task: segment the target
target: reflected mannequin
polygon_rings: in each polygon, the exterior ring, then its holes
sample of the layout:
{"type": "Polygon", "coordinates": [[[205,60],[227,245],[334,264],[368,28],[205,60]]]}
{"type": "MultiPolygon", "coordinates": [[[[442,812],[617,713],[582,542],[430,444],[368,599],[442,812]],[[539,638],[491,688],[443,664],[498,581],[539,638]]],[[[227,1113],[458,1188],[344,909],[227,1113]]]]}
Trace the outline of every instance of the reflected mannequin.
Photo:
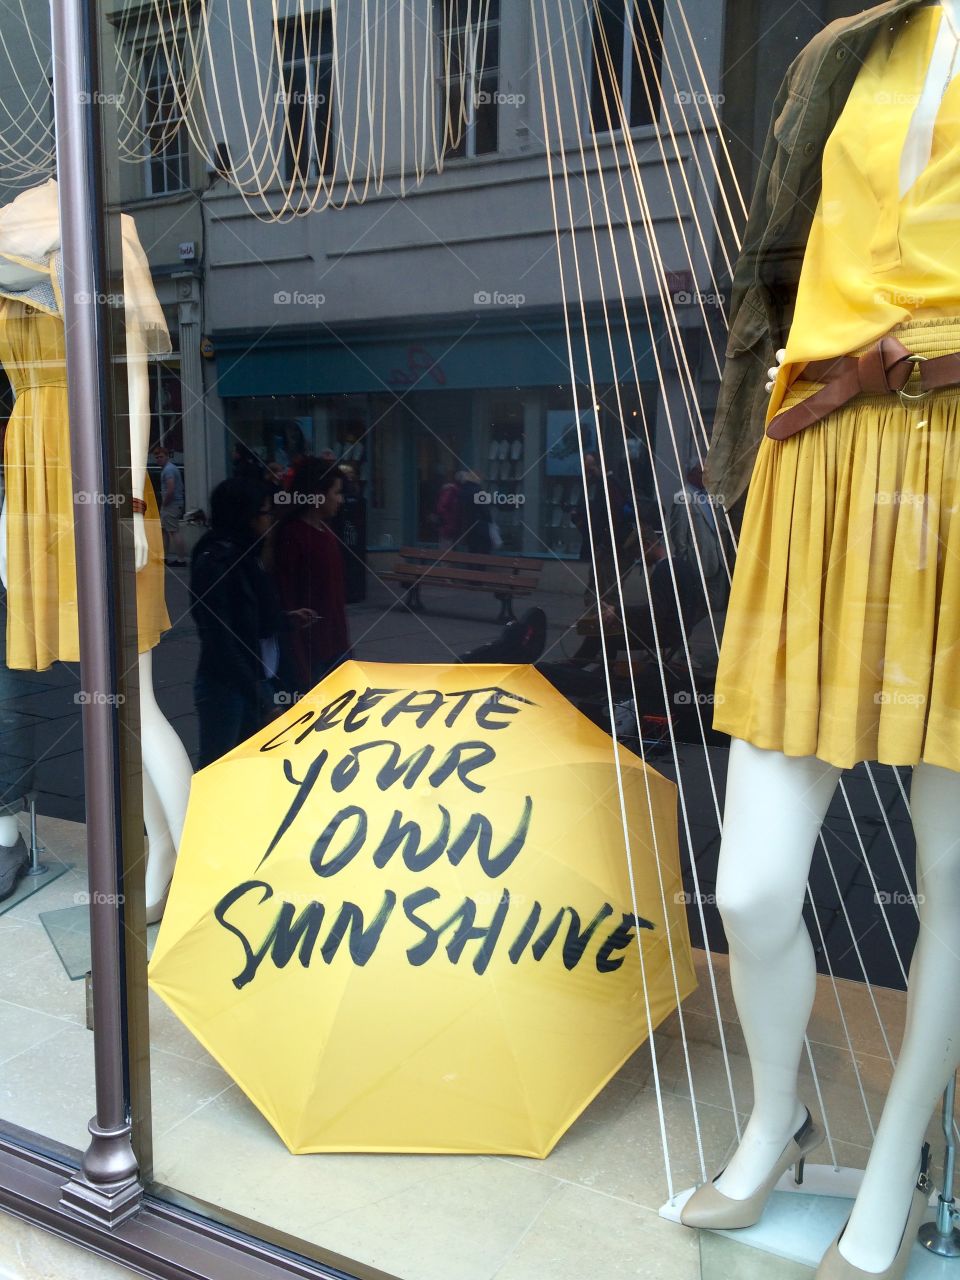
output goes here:
{"type": "MultiPolygon", "coordinates": [[[[141,590],[146,574],[154,576],[154,615],[147,640],[140,616],[139,686],[144,788],[144,817],[149,845],[146,873],[147,918],[154,921],[161,915],[182,832],[192,770],[181,741],[160,710],[154,694],[151,647],[168,621],[162,599],[162,551],[159,566],[147,527],[146,510],[150,509],[146,464],[150,428],[149,357],[149,325],[141,320],[146,314],[156,333],[165,328],[132,221],[124,219],[124,286],[129,414],[131,427],[131,478],[136,508],[132,519],[138,590],[138,617],[142,614],[141,590]],[[142,493],[148,501],[136,503],[142,493]]],[[[9,313],[9,328],[27,352],[33,351],[30,321],[49,324],[47,316],[62,317],[55,260],[59,250],[58,190],[52,180],[0,209],[0,298],[9,313]]],[[[13,592],[9,597],[11,615],[27,619],[18,624],[29,639],[7,653],[12,667],[42,670],[56,659],[74,660],[75,637],[61,635],[69,629],[71,601],[51,600],[51,585],[30,581],[30,555],[18,547],[19,571],[11,574],[10,486],[8,482],[0,523],[0,576],[8,589],[13,578],[13,592]],[[52,605],[62,616],[51,624],[41,613],[52,605]],[[36,617],[39,621],[36,637],[30,631],[36,617]],[[18,609],[18,595],[24,598],[23,610],[18,609]]],[[[19,527],[43,528],[52,545],[58,541],[57,520],[63,516],[54,509],[47,517],[28,508],[18,513],[19,527]]],[[[34,383],[46,391],[49,373],[42,365],[56,366],[56,359],[43,350],[37,372],[26,374],[28,392],[34,383]]],[[[0,816],[0,845],[12,844],[17,836],[15,816],[0,816]]],[[[26,406],[28,436],[44,430],[36,409],[26,406]]],[[[49,576],[48,561],[59,553],[46,551],[37,562],[49,576]]],[[[31,472],[39,463],[14,461],[15,470],[31,472]]],[[[26,375],[8,369],[15,384],[26,375]]],[[[61,404],[65,415],[65,392],[61,404]]]]}

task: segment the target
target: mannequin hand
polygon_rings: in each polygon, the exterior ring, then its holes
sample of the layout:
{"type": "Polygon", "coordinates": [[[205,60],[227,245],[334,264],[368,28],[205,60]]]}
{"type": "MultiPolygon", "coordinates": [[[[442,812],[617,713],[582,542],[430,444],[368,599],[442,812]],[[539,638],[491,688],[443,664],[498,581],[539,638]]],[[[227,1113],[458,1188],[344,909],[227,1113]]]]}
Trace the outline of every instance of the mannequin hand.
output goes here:
{"type": "Polygon", "coordinates": [[[144,514],[135,511],[133,518],[134,547],[135,555],[135,568],[138,573],[146,567],[149,557],[149,550],[145,526],[144,514]]]}
{"type": "Polygon", "coordinates": [[[765,388],[768,393],[772,393],[777,378],[784,362],[786,354],[785,349],[781,349],[776,352],[777,365],[768,369],[768,376],[770,380],[765,384],[765,388]]]}

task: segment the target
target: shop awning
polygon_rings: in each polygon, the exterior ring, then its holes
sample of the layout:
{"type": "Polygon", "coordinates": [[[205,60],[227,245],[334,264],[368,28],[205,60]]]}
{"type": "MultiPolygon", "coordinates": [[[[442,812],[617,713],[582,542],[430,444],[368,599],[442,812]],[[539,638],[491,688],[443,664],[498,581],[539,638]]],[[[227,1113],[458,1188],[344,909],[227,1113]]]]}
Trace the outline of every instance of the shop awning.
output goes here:
{"type": "MultiPolygon", "coordinates": [[[[566,331],[562,314],[534,315],[524,311],[523,315],[437,318],[428,326],[337,329],[315,326],[273,331],[222,331],[213,335],[219,395],[226,398],[245,397],[418,391],[566,385],[571,381],[566,331]]],[[[632,332],[632,348],[623,319],[611,324],[613,355],[604,320],[594,316],[588,325],[589,358],[581,319],[574,320],[574,360],[577,382],[590,382],[590,366],[596,384],[656,379],[651,337],[642,315],[632,332]]]]}

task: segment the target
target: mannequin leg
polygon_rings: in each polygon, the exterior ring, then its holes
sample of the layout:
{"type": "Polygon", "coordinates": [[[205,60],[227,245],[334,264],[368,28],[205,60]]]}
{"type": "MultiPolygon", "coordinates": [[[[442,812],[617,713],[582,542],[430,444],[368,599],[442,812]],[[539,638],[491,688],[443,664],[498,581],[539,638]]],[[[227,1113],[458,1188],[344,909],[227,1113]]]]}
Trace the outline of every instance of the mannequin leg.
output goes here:
{"type": "Polygon", "coordinates": [[[4,815],[0,817],[0,847],[6,848],[10,848],[16,844],[20,833],[17,818],[12,815],[4,815]]]}
{"type": "Polygon", "coordinates": [[[889,1266],[900,1245],[917,1174],[923,1137],[942,1094],[960,1063],[960,960],[957,944],[957,922],[960,917],[960,777],[953,771],[923,764],[915,768],[911,789],[911,804],[917,847],[920,932],[910,969],[906,1025],[899,1058],[855,1208],[838,1246],[845,1259],[864,1271],[880,1272],[889,1266]]]}
{"type": "Polygon", "coordinates": [[[177,848],[170,833],[161,800],[146,770],[142,773],[144,825],[147,833],[147,846],[145,879],[147,924],[154,923],[160,919],[177,854],[177,848]]]}
{"type": "Polygon", "coordinates": [[[152,653],[140,654],[139,675],[140,679],[141,727],[144,779],[144,813],[149,845],[149,852],[146,873],[146,897],[148,918],[161,906],[170,880],[184,824],[192,771],[186,752],[178,736],[160,710],[155,697],[152,675],[152,653]]]}
{"type": "Polygon", "coordinates": [[[798,1094],[798,1075],[805,1033],[814,1000],[816,973],[812,944],[801,914],[815,842],[842,771],[815,758],[788,757],[736,739],[731,742],[717,889],[717,898],[729,945],[731,982],[751,1064],[754,1090],[753,1110],[740,1146],[716,1182],[717,1189],[731,1199],[746,1199],[755,1192],[767,1176],[807,1114],[798,1094]]]}

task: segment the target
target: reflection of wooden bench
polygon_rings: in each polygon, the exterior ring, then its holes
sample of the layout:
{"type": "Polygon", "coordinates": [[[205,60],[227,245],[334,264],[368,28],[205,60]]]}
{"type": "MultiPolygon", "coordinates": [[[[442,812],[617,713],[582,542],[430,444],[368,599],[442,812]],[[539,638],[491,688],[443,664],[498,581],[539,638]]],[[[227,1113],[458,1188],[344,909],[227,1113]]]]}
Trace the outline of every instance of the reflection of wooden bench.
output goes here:
{"type": "Polygon", "coordinates": [[[411,609],[422,609],[421,588],[425,583],[431,587],[492,592],[501,603],[499,621],[508,621],[514,618],[512,603],[515,597],[531,594],[537,588],[543,565],[541,560],[471,553],[452,550],[442,552],[434,549],[406,547],[399,551],[400,558],[383,577],[405,585],[404,603],[411,609]]]}

